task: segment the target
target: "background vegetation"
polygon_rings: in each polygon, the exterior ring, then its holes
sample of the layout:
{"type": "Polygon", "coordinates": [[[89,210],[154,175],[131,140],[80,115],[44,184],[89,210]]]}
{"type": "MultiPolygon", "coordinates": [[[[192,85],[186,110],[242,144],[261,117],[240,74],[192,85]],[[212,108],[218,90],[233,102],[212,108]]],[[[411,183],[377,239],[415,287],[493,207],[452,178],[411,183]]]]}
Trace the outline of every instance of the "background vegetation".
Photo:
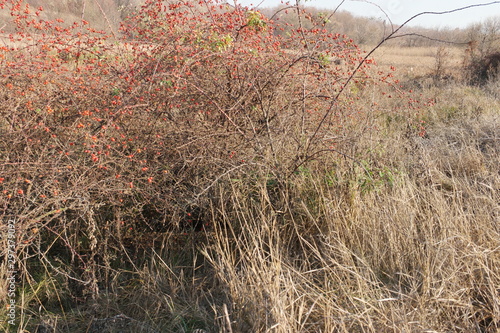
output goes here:
{"type": "MultiPolygon", "coordinates": [[[[498,68],[498,30],[488,30],[489,21],[479,25],[477,42],[450,47],[425,45],[404,49],[394,47],[405,39],[394,39],[369,57],[341,28],[323,20],[324,15],[295,7],[281,18],[216,3],[150,0],[137,11],[127,3],[114,3],[118,11],[111,15],[94,4],[50,2],[46,11],[33,2],[0,1],[2,16],[12,21],[4,28],[1,51],[0,178],[2,220],[16,219],[18,272],[16,327],[1,322],[4,331],[33,332],[315,332],[497,332],[500,327],[499,131],[498,68]],[[63,19],[53,18],[54,12],[73,12],[63,19]]],[[[6,287],[0,293],[1,309],[8,309],[6,287]]],[[[5,259],[0,267],[3,282],[10,273],[5,259]]],[[[360,33],[367,45],[382,38],[360,33]]]]}
{"type": "MultiPolygon", "coordinates": [[[[58,1],[48,0],[26,0],[33,8],[44,7],[44,11],[40,17],[47,20],[62,18],[69,22],[78,21],[83,18],[99,29],[108,29],[112,28],[114,32],[118,31],[120,23],[129,13],[140,6],[142,0],[104,0],[98,1],[64,0],[58,1]]],[[[463,46],[473,40],[487,44],[491,42],[500,31],[500,22],[497,17],[471,25],[464,29],[428,29],[421,27],[405,27],[402,32],[413,35],[389,42],[393,45],[415,47],[440,46],[439,40],[463,46]]],[[[342,9],[342,7],[335,13],[331,10],[311,7],[307,7],[308,15],[316,23],[324,23],[328,30],[347,35],[355,40],[360,45],[376,45],[389,27],[382,21],[377,19],[358,17],[342,9]]],[[[297,24],[298,19],[295,11],[290,10],[286,12],[282,11],[274,17],[283,22],[297,24]]],[[[268,17],[272,16],[285,6],[272,8],[262,7],[261,12],[268,17]]],[[[9,13],[3,12],[0,17],[6,17],[9,13]]],[[[3,29],[9,29],[8,25],[3,29]]]]}

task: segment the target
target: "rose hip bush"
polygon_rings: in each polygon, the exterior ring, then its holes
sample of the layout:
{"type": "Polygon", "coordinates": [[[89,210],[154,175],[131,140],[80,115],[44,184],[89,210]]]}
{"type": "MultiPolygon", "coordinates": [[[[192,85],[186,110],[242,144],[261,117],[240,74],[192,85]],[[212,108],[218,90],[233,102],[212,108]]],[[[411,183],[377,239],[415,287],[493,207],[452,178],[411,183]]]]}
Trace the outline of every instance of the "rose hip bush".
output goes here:
{"type": "MultiPolygon", "coordinates": [[[[39,19],[43,8],[32,8],[23,1],[1,0],[0,8],[13,18],[8,30],[2,33],[0,92],[1,166],[0,173],[1,203],[5,216],[17,218],[19,260],[33,268],[22,270],[27,281],[33,281],[40,262],[78,286],[72,292],[76,298],[95,293],[99,285],[108,283],[113,262],[124,248],[123,241],[139,234],[203,228],[205,209],[213,199],[214,188],[226,181],[246,178],[258,169],[280,181],[288,180],[298,168],[336,149],[373,125],[370,121],[378,112],[393,112],[378,107],[374,88],[393,98],[405,96],[390,83],[392,74],[369,68],[372,63],[350,39],[313,24],[284,27],[254,11],[213,1],[170,1],[149,0],[122,24],[119,35],[95,30],[84,19],[80,22],[51,21],[39,19]],[[56,263],[50,254],[64,253],[66,259],[56,263]]],[[[409,108],[406,99],[401,98],[400,105],[409,108]]],[[[299,16],[303,9],[294,7],[299,16]]]]}

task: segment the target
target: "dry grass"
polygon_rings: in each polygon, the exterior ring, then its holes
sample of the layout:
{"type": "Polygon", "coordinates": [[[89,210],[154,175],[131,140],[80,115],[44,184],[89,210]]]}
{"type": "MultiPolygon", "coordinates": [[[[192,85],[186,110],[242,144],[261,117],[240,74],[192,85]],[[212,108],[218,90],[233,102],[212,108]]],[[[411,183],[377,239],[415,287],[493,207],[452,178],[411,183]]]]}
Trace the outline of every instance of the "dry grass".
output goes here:
{"type": "MultiPolygon", "coordinates": [[[[440,122],[428,129],[428,137],[408,140],[391,136],[377,138],[378,144],[373,148],[373,139],[365,143],[375,151],[369,166],[386,172],[386,178],[367,185],[364,171],[331,162],[337,172],[347,172],[334,184],[325,183],[325,174],[316,169],[299,175],[290,186],[281,188],[278,199],[269,195],[269,187],[263,179],[259,191],[252,195],[247,187],[235,186],[220,195],[229,201],[220,207],[222,219],[218,219],[214,243],[204,251],[232,298],[233,331],[316,332],[497,332],[500,327],[500,279],[499,178],[498,113],[498,102],[485,103],[491,108],[482,115],[467,113],[445,124],[440,122]]],[[[466,88],[454,87],[463,92],[466,88]]]]}
{"type": "Polygon", "coordinates": [[[456,75],[460,73],[463,64],[465,53],[465,47],[446,46],[440,47],[404,47],[382,46],[373,54],[379,65],[385,67],[394,66],[399,70],[400,74],[405,74],[409,77],[415,77],[431,75],[435,74],[436,66],[437,54],[441,52],[447,74],[456,75]]]}

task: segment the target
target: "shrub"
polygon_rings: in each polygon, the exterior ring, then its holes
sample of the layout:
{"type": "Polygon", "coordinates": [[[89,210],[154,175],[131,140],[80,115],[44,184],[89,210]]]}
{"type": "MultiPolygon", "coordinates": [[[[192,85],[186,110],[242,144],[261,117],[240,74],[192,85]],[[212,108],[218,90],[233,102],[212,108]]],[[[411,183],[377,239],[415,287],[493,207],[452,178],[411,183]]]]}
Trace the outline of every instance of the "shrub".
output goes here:
{"type": "Polygon", "coordinates": [[[498,80],[498,77],[500,69],[500,52],[494,52],[471,62],[466,68],[467,75],[469,83],[470,84],[482,86],[486,85],[489,81],[493,81],[498,80]]]}
{"type": "MultiPolygon", "coordinates": [[[[275,184],[277,194],[301,168],[351,144],[357,135],[375,127],[374,117],[390,114],[404,108],[413,112],[417,102],[393,87],[392,74],[370,69],[371,63],[351,39],[315,26],[306,29],[300,24],[283,36],[275,33],[284,28],[256,12],[216,2],[165,1],[149,0],[121,25],[121,38],[90,27],[86,21],[66,24],[60,20],[46,21],[39,18],[42,8],[34,10],[22,1],[2,0],[0,7],[11,12],[16,29],[1,50],[0,61],[3,68],[0,115],[2,167],[0,171],[1,202],[5,215],[18,219],[18,257],[23,266],[21,275],[35,289],[38,277],[30,267],[44,268],[59,277],[57,283],[71,286],[70,295],[75,302],[98,296],[99,289],[110,288],[125,259],[130,260],[127,243],[138,253],[145,236],[159,232],[182,232],[203,227],[211,204],[220,202],[218,186],[264,174],[275,184]],[[387,107],[378,104],[384,97],[397,98],[399,102],[387,107]]],[[[133,267],[141,262],[129,262],[133,267]]]]}

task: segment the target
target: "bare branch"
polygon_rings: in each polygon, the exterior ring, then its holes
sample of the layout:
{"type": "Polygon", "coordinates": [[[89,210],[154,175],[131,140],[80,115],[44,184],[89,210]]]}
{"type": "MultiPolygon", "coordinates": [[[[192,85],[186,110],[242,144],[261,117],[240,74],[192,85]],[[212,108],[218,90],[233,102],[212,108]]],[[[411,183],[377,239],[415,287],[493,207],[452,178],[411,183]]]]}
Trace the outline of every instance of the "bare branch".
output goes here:
{"type": "Polygon", "coordinates": [[[333,15],[335,15],[339,9],[344,3],[347,0],[342,0],[341,2],[334,10],[327,18],[326,20],[329,21],[333,15]]]}
{"type": "Polygon", "coordinates": [[[408,37],[413,36],[423,38],[428,40],[435,41],[441,43],[451,44],[458,45],[466,45],[470,42],[457,42],[449,41],[437,38],[433,38],[422,34],[416,33],[406,33],[400,35],[394,36],[390,39],[394,39],[404,37],[408,37]]]}
{"type": "Polygon", "coordinates": [[[277,14],[283,11],[285,11],[289,9],[293,9],[296,7],[294,6],[286,6],[288,7],[284,7],[276,11],[269,19],[269,20],[273,20],[276,15],[277,17],[277,14]]]}
{"type": "Polygon", "coordinates": [[[367,0],[353,0],[351,1],[362,2],[367,3],[377,7],[384,15],[391,25],[392,30],[394,30],[394,25],[391,20],[389,15],[377,4],[367,0]]]}
{"type": "MultiPolygon", "coordinates": [[[[338,10],[343,4],[346,0],[342,0],[340,4],[335,8],[332,14],[332,15],[336,13],[338,10]]],[[[330,16],[331,18],[331,15],[330,16]]]]}
{"type": "Polygon", "coordinates": [[[413,20],[418,17],[425,15],[439,15],[448,14],[472,8],[479,7],[489,6],[495,4],[500,4],[500,1],[491,1],[493,2],[471,5],[454,9],[445,11],[437,12],[422,12],[415,15],[410,18],[406,21],[398,28],[397,28],[395,32],[396,32],[413,20]]]}

